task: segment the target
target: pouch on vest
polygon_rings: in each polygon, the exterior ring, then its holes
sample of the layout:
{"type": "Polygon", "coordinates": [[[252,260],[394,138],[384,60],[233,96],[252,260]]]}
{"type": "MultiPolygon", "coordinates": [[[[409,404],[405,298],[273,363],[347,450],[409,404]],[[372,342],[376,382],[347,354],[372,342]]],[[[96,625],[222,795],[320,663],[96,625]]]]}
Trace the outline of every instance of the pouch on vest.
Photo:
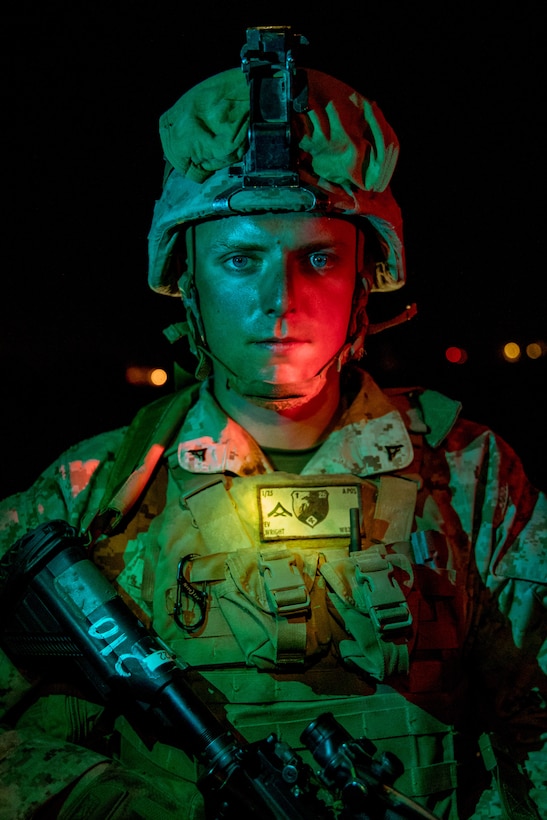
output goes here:
{"type": "MultiPolygon", "coordinates": [[[[286,664],[299,664],[327,647],[333,636],[325,581],[331,585],[330,599],[343,617],[352,641],[342,641],[344,656],[378,679],[395,672],[403,674],[408,671],[407,633],[411,618],[403,590],[412,587],[412,570],[402,544],[390,554],[378,543],[380,534],[391,543],[407,538],[412,525],[417,485],[403,478],[384,476],[377,485],[350,477],[330,476],[298,477],[278,474],[267,479],[260,476],[226,480],[215,476],[185,489],[182,497],[211,554],[193,558],[189,580],[209,583],[211,609],[221,613],[248,664],[269,670],[286,664]],[[325,496],[332,495],[347,513],[359,498],[362,520],[362,547],[349,553],[351,537],[343,532],[335,515],[334,537],[328,531],[318,539],[319,523],[331,520],[328,503],[321,508],[310,526],[301,521],[299,529],[311,531],[303,537],[293,533],[301,495],[315,498],[318,487],[325,496]],[[263,505],[268,498],[267,509],[282,507],[285,517],[279,541],[264,526],[264,508],[256,509],[256,522],[248,514],[253,505],[263,505]],[[211,577],[209,564],[223,546],[223,572],[211,577]],[[197,568],[203,563],[207,574],[197,568]]],[[[214,635],[207,624],[197,640],[214,635]]],[[[220,634],[217,621],[212,627],[220,634]]]]}
{"type": "Polygon", "coordinates": [[[289,664],[299,664],[328,644],[330,636],[324,583],[317,576],[318,554],[314,551],[293,551],[282,546],[274,546],[261,551],[247,550],[229,554],[226,559],[226,581],[215,590],[219,606],[248,662],[262,669],[270,669],[289,664]]]}
{"type": "Polygon", "coordinates": [[[242,656],[247,664],[266,669],[292,664],[302,665],[312,655],[323,652],[331,641],[331,627],[324,579],[317,571],[319,557],[324,551],[344,555],[348,550],[350,507],[359,506],[368,527],[366,512],[372,509],[375,485],[349,476],[296,476],[277,473],[267,476],[229,477],[214,475],[185,483],[180,503],[188,509],[204,543],[206,552],[189,562],[189,583],[207,584],[210,597],[209,612],[204,627],[191,642],[189,653],[208,661],[194,644],[214,641],[215,659],[242,656]],[[306,521],[298,518],[302,495],[308,500],[320,495],[321,505],[313,507],[314,519],[308,507],[306,521]],[[283,525],[268,526],[268,514],[283,525]],[[277,509],[282,509],[284,517],[274,517],[277,509]]]}
{"type": "Polygon", "coordinates": [[[341,641],[340,651],[345,660],[351,662],[378,680],[382,680],[393,673],[407,674],[409,666],[409,629],[412,623],[412,618],[404,590],[408,593],[413,586],[413,571],[408,557],[402,552],[387,552],[385,545],[377,545],[343,559],[323,564],[320,571],[328,583],[331,590],[330,596],[336,608],[343,617],[346,629],[354,640],[341,641]]]}

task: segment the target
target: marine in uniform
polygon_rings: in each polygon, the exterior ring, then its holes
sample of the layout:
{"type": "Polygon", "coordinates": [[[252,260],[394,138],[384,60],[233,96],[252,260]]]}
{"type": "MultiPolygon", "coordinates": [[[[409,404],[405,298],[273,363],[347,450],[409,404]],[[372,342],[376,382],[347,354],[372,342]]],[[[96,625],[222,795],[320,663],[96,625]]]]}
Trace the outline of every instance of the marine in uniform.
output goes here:
{"type": "MultiPolygon", "coordinates": [[[[63,519],[88,535],[96,563],[134,611],[196,674],[196,692],[250,743],[274,732],[313,765],[300,734],[319,713],[329,712],[353,735],[397,756],[405,769],[394,786],[439,818],[536,817],[535,802],[545,814],[545,548],[545,499],[527,480],[517,455],[494,432],[462,417],[458,402],[425,388],[382,390],[362,367],[369,295],[400,288],[406,279],[401,214],[388,186],[398,157],[398,139],[376,105],[331,75],[294,65],[292,32],[275,29],[250,29],[240,68],[229,69],[189,90],[160,120],[167,172],[149,233],[149,284],[154,290],[182,300],[185,320],[167,331],[177,343],[185,338],[197,362],[194,381],[141,411],[131,426],[82,442],[60,457],[27,492],[2,503],[4,552],[22,535],[46,520],[63,519]]],[[[146,742],[124,717],[68,688],[41,687],[5,659],[5,771],[17,772],[3,798],[9,816],[25,816],[55,800],[63,818],[75,817],[95,798],[98,818],[106,806],[118,805],[116,817],[181,811],[189,818],[204,816],[197,762],[170,745],[146,742]]]]}

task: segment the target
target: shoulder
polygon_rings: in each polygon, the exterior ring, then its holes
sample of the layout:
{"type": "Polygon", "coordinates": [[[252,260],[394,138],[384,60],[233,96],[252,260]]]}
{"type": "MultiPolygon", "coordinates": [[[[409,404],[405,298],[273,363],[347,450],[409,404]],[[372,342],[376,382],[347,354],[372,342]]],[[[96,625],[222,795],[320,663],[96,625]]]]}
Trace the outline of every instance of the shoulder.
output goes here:
{"type": "Polygon", "coordinates": [[[383,392],[402,415],[410,432],[421,432],[431,447],[439,446],[458,425],[469,425],[467,421],[461,419],[462,403],[438,391],[418,386],[411,387],[395,387],[383,388],[383,392]]]}
{"type": "Polygon", "coordinates": [[[18,538],[44,521],[60,518],[77,526],[82,516],[100,495],[116,455],[123,441],[128,427],[121,427],[114,430],[104,432],[80,441],[65,450],[43,471],[29,488],[14,494],[0,501],[0,554],[18,538]]]}
{"type": "Polygon", "coordinates": [[[530,483],[520,457],[506,440],[488,426],[469,419],[461,414],[461,404],[439,392],[420,387],[388,389],[384,391],[403,416],[410,431],[421,432],[427,445],[424,449],[424,478],[429,490],[445,487],[460,516],[465,518],[472,509],[476,532],[477,561],[485,566],[489,566],[497,584],[504,578],[517,578],[546,583],[544,553],[547,540],[547,498],[530,483]]]}
{"type": "Polygon", "coordinates": [[[491,448],[498,448],[513,458],[518,458],[508,444],[487,425],[477,422],[463,415],[461,402],[441,392],[420,386],[409,387],[383,388],[384,392],[403,417],[410,432],[421,432],[429,446],[433,448],[441,447],[450,450],[464,449],[474,443],[491,448]]]}
{"type": "Polygon", "coordinates": [[[121,475],[131,471],[141,455],[158,440],[168,438],[177,429],[196,396],[198,388],[193,384],[141,407],[130,424],[84,439],[65,450],[45,469],[28,489],[14,494],[0,502],[0,541],[7,546],[18,538],[44,521],[60,518],[79,528],[84,517],[99,508],[114,467],[121,475]]]}

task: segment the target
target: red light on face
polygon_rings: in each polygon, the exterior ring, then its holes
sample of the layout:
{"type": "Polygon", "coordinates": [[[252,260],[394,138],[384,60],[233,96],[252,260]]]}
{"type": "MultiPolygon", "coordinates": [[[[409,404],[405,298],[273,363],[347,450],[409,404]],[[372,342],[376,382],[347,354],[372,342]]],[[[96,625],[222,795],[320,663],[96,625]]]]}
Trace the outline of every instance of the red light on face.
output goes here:
{"type": "Polygon", "coordinates": [[[464,364],[467,360],[468,356],[466,351],[462,348],[455,346],[449,346],[445,351],[445,356],[446,360],[452,364],[464,364]]]}

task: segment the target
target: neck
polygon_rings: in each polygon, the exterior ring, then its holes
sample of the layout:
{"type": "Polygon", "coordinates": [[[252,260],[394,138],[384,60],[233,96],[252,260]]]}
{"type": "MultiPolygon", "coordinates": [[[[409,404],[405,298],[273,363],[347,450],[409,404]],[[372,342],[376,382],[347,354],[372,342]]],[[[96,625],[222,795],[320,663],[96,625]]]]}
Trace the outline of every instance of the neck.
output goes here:
{"type": "Polygon", "coordinates": [[[228,387],[226,373],[219,372],[220,368],[215,368],[214,383],[215,397],[226,413],[248,431],[261,446],[282,449],[305,449],[315,445],[330,432],[337,418],[340,399],[340,376],[332,367],[321,391],[309,401],[295,408],[280,411],[258,406],[228,387]]]}

